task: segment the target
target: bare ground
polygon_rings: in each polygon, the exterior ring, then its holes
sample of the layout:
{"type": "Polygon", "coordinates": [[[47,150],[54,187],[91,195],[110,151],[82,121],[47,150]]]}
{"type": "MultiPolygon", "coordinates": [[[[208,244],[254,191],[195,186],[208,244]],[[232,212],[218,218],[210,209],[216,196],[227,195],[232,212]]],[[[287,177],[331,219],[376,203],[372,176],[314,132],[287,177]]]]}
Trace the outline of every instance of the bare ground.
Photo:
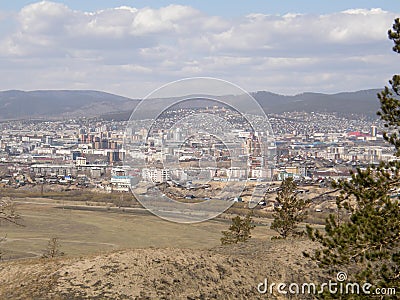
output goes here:
{"type": "MultiPolygon", "coordinates": [[[[248,243],[228,246],[215,247],[209,250],[191,249],[156,248],[118,250],[103,254],[81,257],[52,259],[54,260],[32,259],[0,263],[0,299],[275,299],[278,295],[260,295],[256,286],[266,278],[271,282],[314,282],[318,280],[318,269],[315,264],[302,257],[302,252],[315,247],[309,240],[266,240],[252,239],[248,243]]],[[[298,299],[306,299],[304,294],[298,299]]]]}

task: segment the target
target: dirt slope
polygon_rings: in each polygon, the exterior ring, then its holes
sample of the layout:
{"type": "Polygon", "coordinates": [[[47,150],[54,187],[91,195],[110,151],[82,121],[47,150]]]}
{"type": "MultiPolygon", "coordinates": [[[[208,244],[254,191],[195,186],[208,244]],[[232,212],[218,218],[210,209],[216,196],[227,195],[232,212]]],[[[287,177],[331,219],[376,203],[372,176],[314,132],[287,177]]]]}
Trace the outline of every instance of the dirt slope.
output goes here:
{"type": "Polygon", "coordinates": [[[64,258],[52,260],[31,260],[4,262],[0,264],[0,299],[257,299],[276,298],[270,295],[260,295],[257,291],[257,285],[267,277],[270,282],[301,282],[305,280],[315,280],[318,275],[315,265],[302,257],[301,252],[310,248],[310,241],[263,241],[253,240],[246,244],[215,248],[210,250],[170,249],[130,249],[92,256],[76,258],[64,258]]]}

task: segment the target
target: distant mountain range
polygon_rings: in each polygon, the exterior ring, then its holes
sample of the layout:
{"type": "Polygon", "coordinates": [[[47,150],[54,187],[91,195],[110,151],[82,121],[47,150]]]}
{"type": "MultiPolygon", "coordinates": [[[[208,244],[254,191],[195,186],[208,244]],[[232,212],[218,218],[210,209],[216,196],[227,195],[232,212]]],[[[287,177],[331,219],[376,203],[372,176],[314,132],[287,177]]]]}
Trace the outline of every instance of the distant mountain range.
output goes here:
{"type": "Polygon", "coordinates": [[[284,96],[262,91],[251,94],[260,104],[266,112],[279,113],[287,111],[326,112],[335,112],[351,114],[351,113],[371,116],[375,116],[380,106],[377,94],[382,89],[371,89],[352,92],[346,92],[333,94],[311,93],[304,93],[292,96],[284,96]]]}
{"type": "MultiPolygon", "coordinates": [[[[55,90],[33,91],[29,92],[14,90],[0,92],[0,120],[21,119],[39,119],[68,118],[102,116],[109,119],[127,119],[139,100],[123,97],[108,93],[96,91],[55,90]]],[[[375,89],[366,90],[333,94],[311,93],[304,93],[292,96],[285,96],[263,91],[252,93],[253,97],[257,100],[266,113],[278,113],[294,111],[319,112],[332,112],[361,114],[374,117],[380,105],[376,95],[381,90],[375,89]]],[[[235,102],[241,103],[242,96],[237,96],[235,102]]],[[[156,106],[148,109],[157,109],[156,106]]]]}
{"type": "Polygon", "coordinates": [[[96,91],[64,90],[55,90],[33,91],[28,92],[15,90],[6,91],[0,92],[0,119],[19,119],[52,118],[62,118],[90,116],[96,116],[112,112],[125,111],[132,110],[138,102],[131,99],[103,92],[96,91]]]}

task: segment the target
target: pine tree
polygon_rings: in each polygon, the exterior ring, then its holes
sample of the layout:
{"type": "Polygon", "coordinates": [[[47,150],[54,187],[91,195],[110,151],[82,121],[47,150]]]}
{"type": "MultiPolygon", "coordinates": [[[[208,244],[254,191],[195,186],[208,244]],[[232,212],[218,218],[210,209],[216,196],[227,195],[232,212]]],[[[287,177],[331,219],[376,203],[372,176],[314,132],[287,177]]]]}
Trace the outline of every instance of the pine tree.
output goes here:
{"type": "MultiPolygon", "coordinates": [[[[337,198],[337,210],[343,213],[348,218],[340,219],[332,214],[326,221],[324,234],[310,227],[306,228],[311,239],[320,243],[322,248],[311,254],[305,252],[305,256],[310,256],[317,261],[320,266],[330,272],[346,271],[350,280],[361,282],[368,282],[375,287],[386,288],[400,288],[400,204],[398,197],[390,197],[391,192],[397,190],[400,186],[400,160],[389,162],[382,162],[377,166],[370,166],[364,170],[358,169],[352,176],[351,181],[340,181],[334,184],[340,189],[340,194],[337,198]]],[[[400,140],[399,136],[400,124],[400,75],[395,75],[389,82],[392,87],[386,87],[378,96],[381,103],[381,109],[378,113],[388,131],[384,135],[385,139],[395,147],[395,155],[400,157],[400,140]]],[[[387,34],[395,43],[394,51],[400,54],[400,21],[396,19],[392,30],[387,34]]],[[[392,299],[398,299],[400,295],[392,296],[392,299]]],[[[357,298],[352,294],[350,298],[357,298]]]]}
{"type": "Polygon", "coordinates": [[[53,258],[61,256],[65,255],[63,254],[65,253],[61,251],[61,246],[59,242],[57,237],[54,237],[49,240],[47,247],[42,255],[42,258],[53,258]]]}
{"type": "Polygon", "coordinates": [[[282,183],[277,195],[276,199],[276,203],[274,207],[273,221],[270,228],[278,232],[280,238],[286,239],[289,235],[300,235],[303,233],[297,230],[298,223],[302,222],[307,217],[307,213],[306,209],[309,205],[309,201],[302,198],[297,198],[296,191],[297,187],[295,183],[292,178],[286,178],[282,183]]]}
{"type": "Polygon", "coordinates": [[[232,223],[227,231],[222,231],[223,237],[221,238],[221,242],[223,245],[230,244],[235,244],[239,242],[247,242],[251,237],[251,230],[256,227],[252,223],[251,213],[248,213],[243,219],[239,216],[232,218],[232,223]]]}
{"type": "MultiPolygon", "coordinates": [[[[400,75],[393,75],[392,79],[389,81],[390,87],[386,86],[382,92],[377,95],[379,99],[381,104],[381,110],[377,113],[385,123],[384,125],[388,129],[388,133],[384,133],[384,138],[395,147],[396,151],[396,156],[400,156],[400,141],[398,133],[400,126],[400,75]]],[[[389,30],[388,33],[389,39],[393,40],[395,44],[393,47],[393,51],[400,54],[400,21],[398,17],[394,23],[392,30],[389,30]]]]}

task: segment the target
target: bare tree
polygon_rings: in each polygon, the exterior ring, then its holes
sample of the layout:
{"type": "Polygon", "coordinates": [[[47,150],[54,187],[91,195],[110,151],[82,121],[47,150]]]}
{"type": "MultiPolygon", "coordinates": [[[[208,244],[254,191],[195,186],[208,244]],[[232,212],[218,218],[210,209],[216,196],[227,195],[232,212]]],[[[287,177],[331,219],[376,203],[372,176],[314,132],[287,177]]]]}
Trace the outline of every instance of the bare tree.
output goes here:
{"type": "MultiPolygon", "coordinates": [[[[18,214],[16,210],[15,203],[13,202],[9,199],[2,198],[1,200],[0,198],[0,223],[4,221],[4,222],[11,223],[21,226],[24,226],[19,222],[21,218],[19,214],[18,214]]],[[[2,237],[0,237],[0,243],[6,241],[6,236],[2,237]]],[[[0,249],[0,259],[2,259],[3,252],[0,249]]]]}
{"type": "Polygon", "coordinates": [[[23,225],[19,222],[21,218],[16,209],[15,203],[10,200],[6,199],[2,198],[4,199],[0,199],[0,221],[4,221],[16,224],[21,226],[23,225]]]}

